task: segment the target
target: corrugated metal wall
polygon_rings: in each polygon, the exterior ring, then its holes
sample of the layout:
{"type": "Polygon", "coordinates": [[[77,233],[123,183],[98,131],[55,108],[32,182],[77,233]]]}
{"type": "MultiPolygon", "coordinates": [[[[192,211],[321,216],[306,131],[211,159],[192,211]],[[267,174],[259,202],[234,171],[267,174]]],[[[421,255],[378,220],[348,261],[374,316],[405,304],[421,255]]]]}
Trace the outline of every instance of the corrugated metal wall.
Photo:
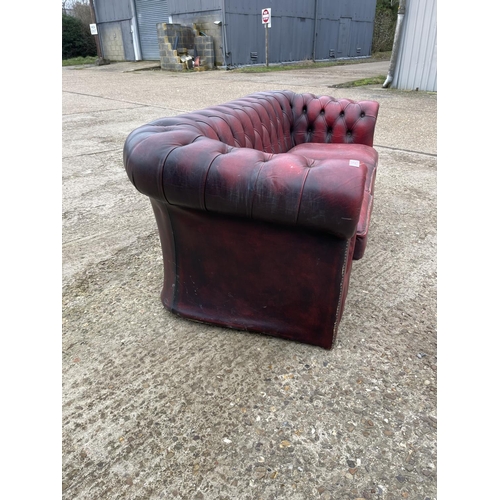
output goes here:
{"type": "Polygon", "coordinates": [[[197,13],[205,11],[213,10],[217,10],[221,9],[223,0],[169,0],[169,6],[170,14],[197,13]]]}
{"type": "Polygon", "coordinates": [[[130,2],[127,0],[94,0],[94,6],[97,23],[115,22],[130,19],[132,16],[130,6],[130,2]]]}
{"type": "MultiPolygon", "coordinates": [[[[288,62],[312,59],[320,60],[370,56],[376,0],[185,0],[94,0],[98,23],[131,21],[132,16],[131,1],[135,3],[138,36],[143,60],[160,60],[156,23],[168,22],[170,16],[175,15],[176,23],[185,16],[186,23],[191,23],[195,18],[198,24],[206,13],[208,24],[213,25],[216,14],[225,12],[225,26],[218,28],[215,37],[219,51],[223,43],[218,39],[225,35],[227,56],[225,61],[227,65],[263,64],[266,60],[265,39],[265,29],[262,23],[261,10],[266,7],[272,9],[272,26],[268,31],[269,38],[268,59],[270,63],[288,62]]],[[[128,27],[125,23],[121,28],[124,35],[123,52],[126,59],[133,60],[128,27]]]]}
{"type": "Polygon", "coordinates": [[[371,55],[374,21],[376,5],[376,1],[352,1],[346,0],[336,1],[320,0],[318,3],[316,52],[315,56],[316,60],[324,60],[332,57],[341,58],[371,55]]]}
{"type": "Polygon", "coordinates": [[[132,13],[129,0],[112,0],[98,1],[94,0],[94,6],[99,35],[103,56],[106,59],[117,61],[126,60],[134,60],[134,51],[131,30],[130,31],[132,13]]]}
{"type": "Polygon", "coordinates": [[[298,61],[314,58],[320,60],[371,55],[371,48],[376,0],[232,0],[169,0],[170,13],[178,18],[185,14],[225,8],[225,16],[228,55],[225,62],[229,65],[261,64],[266,62],[265,43],[265,29],[261,21],[261,12],[263,8],[271,8],[272,20],[268,34],[269,38],[268,59],[270,63],[298,61]],[[314,33],[316,23],[316,46],[314,46],[314,33]]]}
{"type": "Polygon", "coordinates": [[[169,12],[167,0],[135,0],[141,50],[143,60],[160,60],[158,37],[156,26],[157,23],[168,22],[169,18],[169,12]]]}
{"type": "Polygon", "coordinates": [[[437,91],[437,23],[436,0],[406,0],[406,10],[402,34],[401,44],[395,68],[392,87],[404,90],[416,90],[437,91]]]}

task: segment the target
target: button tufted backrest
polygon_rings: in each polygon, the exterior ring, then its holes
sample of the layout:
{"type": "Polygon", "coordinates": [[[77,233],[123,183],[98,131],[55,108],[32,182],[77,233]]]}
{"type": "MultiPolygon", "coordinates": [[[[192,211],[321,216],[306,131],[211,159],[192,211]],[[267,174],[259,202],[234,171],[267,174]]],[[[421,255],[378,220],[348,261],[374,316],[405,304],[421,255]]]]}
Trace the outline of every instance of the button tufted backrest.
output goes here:
{"type": "Polygon", "coordinates": [[[367,101],[361,102],[282,91],[257,93],[228,103],[185,114],[160,119],[138,128],[129,135],[124,146],[124,165],[131,181],[139,191],[154,199],[181,207],[306,227],[330,232],[340,237],[350,238],[355,233],[360,214],[367,174],[367,165],[352,166],[347,158],[310,159],[300,154],[288,153],[295,146],[308,142],[358,143],[372,146],[378,103],[367,101]]]}
{"type": "Polygon", "coordinates": [[[297,94],[291,91],[270,91],[256,93],[230,102],[194,112],[157,120],[151,125],[166,126],[173,125],[187,127],[206,137],[220,141],[232,147],[243,147],[274,154],[285,153],[295,146],[306,142],[327,143],[354,143],[372,146],[374,131],[378,110],[378,103],[373,101],[355,101],[324,96],[318,97],[312,94],[297,94]]]}
{"type": "Polygon", "coordinates": [[[293,139],[294,145],[311,142],[316,143],[353,143],[373,146],[373,140],[375,125],[378,113],[379,105],[376,101],[355,101],[347,99],[338,99],[328,96],[322,96],[318,97],[312,94],[294,94],[291,98],[291,106],[293,113],[293,128],[291,132],[293,139]]]}
{"type": "Polygon", "coordinates": [[[223,104],[193,112],[156,120],[150,124],[154,126],[165,127],[174,126],[192,130],[205,137],[219,141],[231,147],[248,148],[272,154],[285,153],[294,146],[291,135],[293,115],[289,100],[285,95],[267,92],[255,94],[223,104]]]}

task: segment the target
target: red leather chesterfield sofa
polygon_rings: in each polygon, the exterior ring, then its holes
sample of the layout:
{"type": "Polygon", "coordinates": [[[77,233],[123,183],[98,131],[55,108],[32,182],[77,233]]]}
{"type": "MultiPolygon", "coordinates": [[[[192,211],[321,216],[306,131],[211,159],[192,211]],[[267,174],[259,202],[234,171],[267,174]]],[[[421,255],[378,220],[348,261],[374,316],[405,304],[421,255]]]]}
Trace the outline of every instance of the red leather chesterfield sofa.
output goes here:
{"type": "Polygon", "coordinates": [[[205,323],[277,336],[330,349],[335,341],[347,294],[352,261],[362,257],[366,246],[378,156],[372,145],[379,105],[373,101],[355,101],[286,91],[258,92],[225,104],[198,111],[160,119],[140,127],[129,134],[124,147],[124,165],[130,180],[139,191],[150,198],[159,230],[164,266],[164,282],[160,298],[167,309],[183,317],[205,323]]]}

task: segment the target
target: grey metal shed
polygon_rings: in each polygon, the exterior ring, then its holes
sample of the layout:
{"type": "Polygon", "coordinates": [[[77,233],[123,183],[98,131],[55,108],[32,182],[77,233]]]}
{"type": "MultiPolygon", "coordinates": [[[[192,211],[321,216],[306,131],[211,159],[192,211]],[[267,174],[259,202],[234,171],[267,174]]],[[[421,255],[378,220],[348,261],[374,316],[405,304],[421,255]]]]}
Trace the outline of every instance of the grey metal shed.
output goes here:
{"type": "Polygon", "coordinates": [[[265,28],[262,22],[262,8],[271,8],[271,27],[268,34],[268,62],[273,63],[299,61],[308,59],[321,60],[370,56],[376,4],[375,0],[244,0],[169,0],[169,8],[174,23],[193,23],[209,31],[216,41],[221,60],[216,63],[226,66],[232,66],[264,63],[266,59],[265,28]],[[214,32],[214,25],[218,28],[214,32]]]}
{"type": "Polygon", "coordinates": [[[262,8],[271,8],[271,26],[268,30],[268,63],[293,62],[304,60],[330,60],[342,58],[367,57],[371,55],[376,0],[165,0],[94,0],[97,21],[104,57],[113,60],[160,60],[157,24],[171,22],[186,25],[195,24],[197,29],[214,38],[215,64],[221,66],[234,66],[266,63],[265,27],[262,23],[262,8]]]}
{"type": "Polygon", "coordinates": [[[142,59],[147,60],[160,60],[158,38],[156,24],[169,21],[169,15],[168,4],[166,0],[135,0],[135,4],[141,49],[142,59]]]}
{"type": "Polygon", "coordinates": [[[404,19],[402,26],[400,45],[395,64],[393,80],[390,86],[403,90],[414,90],[437,91],[437,0],[406,0],[404,19]]]}
{"type": "Polygon", "coordinates": [[[96,18],[104,57],[111,60],[160,60],[159,48],[156,24],[160,22],[169,22],[168,0],[93,0],[96,18]]]}
{"type": "Polygon", "coordinates": [[[93,1],[98,31],[104,58],[112,60],[132,60],[136,59],[133,37],[133,32],[131,29],[131,6],[129,0],[95,0],[93,1]]]}

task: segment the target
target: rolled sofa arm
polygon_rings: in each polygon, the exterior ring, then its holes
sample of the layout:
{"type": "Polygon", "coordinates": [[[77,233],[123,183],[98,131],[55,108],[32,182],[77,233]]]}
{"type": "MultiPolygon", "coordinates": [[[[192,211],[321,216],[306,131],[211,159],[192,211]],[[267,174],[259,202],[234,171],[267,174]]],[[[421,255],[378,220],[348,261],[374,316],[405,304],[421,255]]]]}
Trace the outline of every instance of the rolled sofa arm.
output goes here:
{"type": "Polygon", "coordinates": [[[124,149],[124,164],[130,180],[139,191],[154,199],[174,205],[194,209],[322,230],[343,238],[349,238],[354,235],[362,206],[367,169],[363,163],[346,159],[313,160],[290,153],[272,154],[248,148],[236,148],[202,135],[189,125],[169,126],[145,125],[131,133],[126,141],[124,149]]]}

